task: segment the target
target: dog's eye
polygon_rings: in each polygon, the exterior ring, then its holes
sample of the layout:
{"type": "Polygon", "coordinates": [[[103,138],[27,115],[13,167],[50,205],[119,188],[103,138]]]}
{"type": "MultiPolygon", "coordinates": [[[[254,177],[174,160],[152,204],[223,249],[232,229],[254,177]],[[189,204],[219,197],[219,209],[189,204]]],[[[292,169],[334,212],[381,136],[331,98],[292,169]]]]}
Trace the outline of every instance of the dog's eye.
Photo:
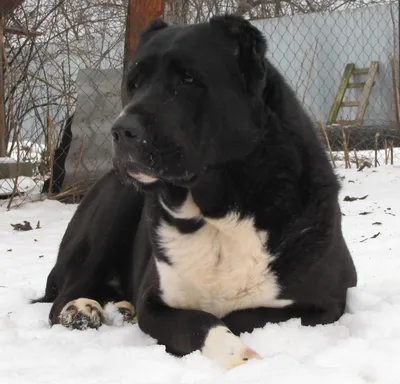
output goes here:
{"type": "Polygon", "coordinates": [[[194,76],[187,72],[185,72],[182,76],[181,80],[182,84],[193,84],[195,81],[194,76]]]}

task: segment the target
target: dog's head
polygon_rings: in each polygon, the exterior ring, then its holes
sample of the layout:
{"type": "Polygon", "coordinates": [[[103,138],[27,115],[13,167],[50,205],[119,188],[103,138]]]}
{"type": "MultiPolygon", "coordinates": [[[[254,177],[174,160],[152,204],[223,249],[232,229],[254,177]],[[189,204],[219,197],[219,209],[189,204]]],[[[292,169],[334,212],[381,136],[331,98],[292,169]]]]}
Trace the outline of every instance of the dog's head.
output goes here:
{"type": "Polygon", "coordinates": [[[160,181],[186,186],[193,182],[207,169],[234,160],[239,160],[251,152],[259,139],[262,111],[262,95],[265,79],[265,58],[266,44],[260,32],[248,22],[241,18],[232,16],[215,17],[206,23],[181,27],[169,25],[159,19],[154,21],[143,31],[123,83],[129,101],[113,125],[112,130],[115,169],[122,174],[128,175],[143,184],[153,184],[160,181]]]}

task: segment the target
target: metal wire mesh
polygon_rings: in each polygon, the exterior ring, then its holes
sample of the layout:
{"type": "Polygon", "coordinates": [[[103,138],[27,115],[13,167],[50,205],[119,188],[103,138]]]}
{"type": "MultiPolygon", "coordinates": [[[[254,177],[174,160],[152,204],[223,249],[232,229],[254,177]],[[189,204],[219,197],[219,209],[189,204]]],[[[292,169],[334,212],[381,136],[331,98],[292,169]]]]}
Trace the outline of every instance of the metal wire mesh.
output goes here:
{"type": "MultiPolygon", "coordinates": [[[[77,202],[92,183],[111,167],[110,125],[121,109],[121,86],[127,0],[26,0],[16,1],[14,6],[1,12],[2,78],[0,82],[0,121],[0,142],[4,143],[0,156],[0,205],[14,206],[33,199],[49,198],[77,202]]],[[[296,1],[230,0],[168,0],[165,6],[165,19],[176,24],[198,23],[207,20],[213,15],[227,13],[240,14],[247,18],[265,34],[268,44],[268,58],[281,70],[314,120],[319,134],[335,167],[379,166],[400,163],[399,92],[398,68],[399,60],[399,5],[389,1],[376,2],[325,0],[296,1]],[[349,82],[357,85],[345,91],[338,103],[338,93],[347,64],[354,64],[354,69],[372,68],[374,61],[378,66],[369,91],[364,88],[372,73],[353,73],[349,82]],[[356,102],[362,102],[366,107],[362,115],[356,102]],[[333,117],[331,111],[344,102],[333,117]]]]}

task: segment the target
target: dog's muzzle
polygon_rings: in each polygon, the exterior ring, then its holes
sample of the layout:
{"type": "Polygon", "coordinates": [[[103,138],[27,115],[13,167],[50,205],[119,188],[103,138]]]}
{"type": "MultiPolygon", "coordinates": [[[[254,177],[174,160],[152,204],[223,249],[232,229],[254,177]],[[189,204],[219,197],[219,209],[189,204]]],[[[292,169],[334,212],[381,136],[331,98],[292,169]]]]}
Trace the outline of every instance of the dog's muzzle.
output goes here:
{"type": "Polygon", "coordinates": [[[114,145],[124,147],[135,147],[143,138],[143,128],[140,123],[138,116],[133,114],[129,114],[122,112],[118,118],[117,118],[112,127],[111,132],[114,143],[114,145]]]}

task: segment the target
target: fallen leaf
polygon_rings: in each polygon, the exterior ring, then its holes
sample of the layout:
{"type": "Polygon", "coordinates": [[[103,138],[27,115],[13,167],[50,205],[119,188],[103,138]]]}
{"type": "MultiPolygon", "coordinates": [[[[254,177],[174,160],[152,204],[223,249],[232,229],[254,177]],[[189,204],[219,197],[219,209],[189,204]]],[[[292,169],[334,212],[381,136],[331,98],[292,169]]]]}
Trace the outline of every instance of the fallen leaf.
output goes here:
{"type": "Polygon", "coordinates": [[[11,226],[15,229],[13,230],[22,231],[26,231],[33,230],[32,226],[31,226],[30,222],[26,221],[24,221],[23,224],[19,223],[15,224],[11,224],[11,226]]]}
{"type": "Polygon", "coordinates": [[[362,197],[355,197],[345,196],[344,200],[342,201],[352,202],[358,200],[363,200],[367,198],[369,196],[367,195],[366,195],[362,197]]]}
{"type": "Polygon", "coordinates": [[[371,237],[361,240],[360,243],[367,241],[369,239],[373,239],[377,238],[380,234],[380,232],[377,233],[371,237]]]}

